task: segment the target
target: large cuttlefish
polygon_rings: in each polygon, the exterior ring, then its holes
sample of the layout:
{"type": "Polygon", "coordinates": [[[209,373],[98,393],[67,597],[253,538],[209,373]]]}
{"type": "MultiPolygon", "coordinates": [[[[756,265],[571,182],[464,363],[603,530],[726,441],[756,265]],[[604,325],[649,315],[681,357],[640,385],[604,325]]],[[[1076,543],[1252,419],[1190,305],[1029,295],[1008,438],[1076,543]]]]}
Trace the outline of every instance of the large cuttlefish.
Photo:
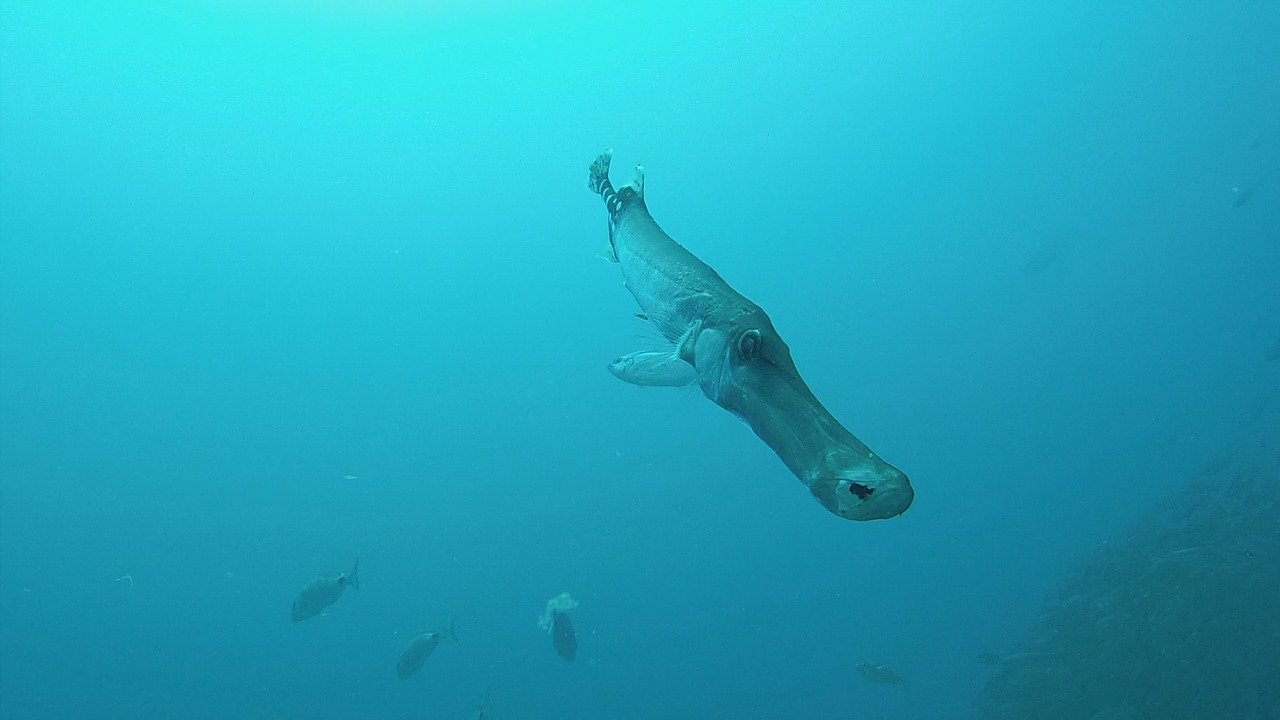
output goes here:
{"type": "Polygon", "coordinates": [[[645,203],[643,167],[636,166],[634,182],[616,191],[608,177],[612,152],[607,150],[590,166],[589,189],[602,197],[609,216],[609,259],[621,267],[625,285],[641,307],[640,317],[654,324],[669,344],[663,350],[635,352],[615,360],[608,369],[618,378],[637,385],[678,387],[697,383],[707,398],[745,421],[803,483],[823,507],[841,517],[854,520],[884,519],[902,514],[911,504],[914,493],[906,475],[874,454],[826,410],[799,375],[788,348],[763,309],[730,287],[717,273],[665,233],[650,214],[645,203]]]}

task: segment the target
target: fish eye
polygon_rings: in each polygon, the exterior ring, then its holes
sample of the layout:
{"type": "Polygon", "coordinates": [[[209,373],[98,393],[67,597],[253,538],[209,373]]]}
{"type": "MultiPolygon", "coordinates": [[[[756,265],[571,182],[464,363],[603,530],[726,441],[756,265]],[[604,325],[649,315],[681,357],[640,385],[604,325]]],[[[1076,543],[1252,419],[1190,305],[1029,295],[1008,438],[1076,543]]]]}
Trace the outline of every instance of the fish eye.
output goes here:
{"type": "Polygon", "coordinates": [[[738,344],[738,348],[739,354],[742,360],[749,360],[753,358],[758,354],[761,343],[761,332],[755,328],[744,332],[740,337],[738,344]]]}

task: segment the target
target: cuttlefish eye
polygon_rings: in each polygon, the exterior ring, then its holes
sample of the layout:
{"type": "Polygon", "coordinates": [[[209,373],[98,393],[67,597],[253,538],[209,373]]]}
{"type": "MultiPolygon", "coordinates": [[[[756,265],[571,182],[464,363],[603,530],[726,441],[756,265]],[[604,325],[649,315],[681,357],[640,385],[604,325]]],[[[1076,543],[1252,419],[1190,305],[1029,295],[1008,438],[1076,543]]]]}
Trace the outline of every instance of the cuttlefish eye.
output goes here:
{"type": "Polygon", "coordinates": [[[739,353],[742,360],[749,360],[755,357],[759,352],[761,341],[761,333],[757,329],[752,329],[744,332],[740,337],[738,344],[739,353]]]}

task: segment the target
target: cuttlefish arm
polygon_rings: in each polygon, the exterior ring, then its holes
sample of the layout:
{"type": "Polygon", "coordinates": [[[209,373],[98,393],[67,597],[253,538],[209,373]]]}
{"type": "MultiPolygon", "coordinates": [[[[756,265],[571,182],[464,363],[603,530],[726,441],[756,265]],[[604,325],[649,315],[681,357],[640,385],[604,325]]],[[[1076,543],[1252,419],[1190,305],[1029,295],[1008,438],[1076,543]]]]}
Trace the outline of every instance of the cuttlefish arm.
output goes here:
{"type": "Polygon", "coordinates": [[[715,271],[669,237],[651,217],[644,202],[643,169],[637,166],[635,181],[616,191],[607,177],[612,155],[607,151],[590,166],[589,188],[601,196],[609,213],[610,250],[622,271],[625,284],[644,313],[670,344],[661,350],[636,352],[615,360],[609,369],[619,378],[637,385],[674,386],[697,383],[707,398],[744,420],[829,511],[841,517],[857,520],[890,518],[907,510],[915,495],[906,475],[874,454],[824,408],[798,373],[788,348],[762,309],[734,290],[715,271]]]}

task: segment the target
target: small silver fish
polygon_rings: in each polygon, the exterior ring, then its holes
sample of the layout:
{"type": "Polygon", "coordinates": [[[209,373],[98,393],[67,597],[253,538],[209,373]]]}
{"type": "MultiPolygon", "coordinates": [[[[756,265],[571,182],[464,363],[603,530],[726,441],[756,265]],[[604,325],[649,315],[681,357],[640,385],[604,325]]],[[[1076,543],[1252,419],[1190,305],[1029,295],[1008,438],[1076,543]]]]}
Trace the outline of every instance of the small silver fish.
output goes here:
{"type": "Polygon", "coordinates": [[[859,662],[854,667],[861,676],[873,682],[884,684],[898,684],[903,682],[903,678],[893,669],[885,665],[881,665],[868,662],[859,662]]]}
{"type": "Polygon", "coordinates": [[[359,589],[358,562],[357,557],[348,573],[328,574],[316,578],[303,587],[292,605],[291,620],[297,622],[319,615],[340,598],[348,586],[359,589]]]}
{"type": "Polygon", "coordinates": [[[681,387],[694,384],[698,380],[697,371],[676,352],[668,350],[634,352],[617,358],[607,368],[616,377],[634,385],[656,387],[681,387]]]}
{"type": "Polygon", "coordinates": [[[397,665],[397,675],[400,680],[406,680],[422,668],[425,662],[434,651],[442,639],[449,638],[456,644],[460,644],[454,630],[454,621],[451,619],[446,627],[441,630],[427,632],[417,635],[409,641],[397,665]]]}

